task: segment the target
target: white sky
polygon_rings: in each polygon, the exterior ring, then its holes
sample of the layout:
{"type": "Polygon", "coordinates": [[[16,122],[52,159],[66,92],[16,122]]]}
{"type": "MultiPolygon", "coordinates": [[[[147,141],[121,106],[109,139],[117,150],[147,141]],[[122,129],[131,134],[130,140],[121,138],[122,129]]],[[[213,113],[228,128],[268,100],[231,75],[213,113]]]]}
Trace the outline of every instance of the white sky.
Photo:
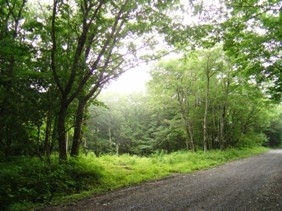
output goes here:
{"type": "Polygon", "coordinates": [[[104,89],[104,91],[109,91],[114,92],[125,93],[142,92],[146,90],[146,84],[150,79],[149,69],[149,65],[144,64],[132,69],[131,69],[124,73],[116,80],[111,82],[109,86],[104,89]]]}

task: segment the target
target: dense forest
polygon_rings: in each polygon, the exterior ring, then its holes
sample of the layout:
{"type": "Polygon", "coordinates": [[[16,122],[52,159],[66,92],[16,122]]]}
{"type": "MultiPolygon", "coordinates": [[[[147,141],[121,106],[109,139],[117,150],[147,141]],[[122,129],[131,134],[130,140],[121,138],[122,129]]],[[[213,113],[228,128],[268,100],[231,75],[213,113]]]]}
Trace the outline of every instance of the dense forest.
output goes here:
{"type": "Polygon", "coordinates": [[[105,152],[138,154],[139,155],[148,155],[159,150],[170,152],[186,149],[193,151],[202,150],[250,147],[262,145],[276,147],[281,145],[281,108],[273,104],[253,81],[247,81],[242,77],[234,75],[234,70],[230,61],[224,54],[221,47],[195,52],[186,59],[176,59],[161,61],[151,71],[152,78],[148,84],[147,92],[124,94],[105,92],[98,99],[106,104],[102,106],[91,106],[88,111],[90,116],[86,122],[86,130],[84,144],[86,150],[92,149],[98,155],[105,152]]]}
{"type": "MultiPolygon", "coordinates": [[[[282,6],[281,0],[235,0],[200,1],[188,0],[141,0],[137,1],[125,0],[29,0],[0,0],[0,160],[3,165],[18,159],[39,159],[51,173],[55,157],[64,174],[66,162],[92,152],[97,156],[105,154],[124,154],[148,156],[158,152],[170,153],[181,150],[185,150],[193,152],[262,146],[279,147],[282,141],[282,111],[280,106],[282,89],[282,6]],[[103,92],[106,86],[125,72],[143,63],[155,63],[150,71],[151,79],[148,83],[146,92],[125,95],[103,92]]],[[[13,191],[32,195],[33,191],[15,184],[11,185],[4,184],[1,196],[6,195],[4,207],[13,200],[18,201],[13,191]]],[[[0,176],[8,180],[24,172],[19,166],[12,169],[1,170],[0,176]]],[[[42,197],[39,201],[48,200],[42,197]]],[[[48,188],[53,189],[49,183],[48,188]]],[[[19,184],[25,183],[19,180],[19,184]]]]}

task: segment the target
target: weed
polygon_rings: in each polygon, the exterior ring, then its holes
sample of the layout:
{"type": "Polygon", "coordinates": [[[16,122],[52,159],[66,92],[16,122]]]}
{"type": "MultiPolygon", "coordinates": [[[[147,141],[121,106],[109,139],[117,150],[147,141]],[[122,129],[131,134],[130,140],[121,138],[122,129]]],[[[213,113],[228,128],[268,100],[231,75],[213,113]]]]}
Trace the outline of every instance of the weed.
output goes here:
{"type": "Polygon", "coordinates": [[[24,157],[16,158],[8,162],[0,163],[0,210],[27,210],[37,204],[49,203],[53,201],[71,200],[93,194],[128,186],[142,182],[161,178],[173,173],[189,172],[221,164],[227,161],[260,153],[267,150],[264,148],[253,148],[251,149],[233,149],[222,151],[211,151],[204,153],[200,151],[196,153],[184,151],[180,151],[169,154],[162,152],[157,153],[149,157],[145,157],[131,156],[127,154],[123,155],[102,155],[98,158],[93,154],[83,155],[76,158],[70,158],[69,161],[63,164],[59,164],[56,156],[51,156],[51,165],[36,158],[24,157]]]}

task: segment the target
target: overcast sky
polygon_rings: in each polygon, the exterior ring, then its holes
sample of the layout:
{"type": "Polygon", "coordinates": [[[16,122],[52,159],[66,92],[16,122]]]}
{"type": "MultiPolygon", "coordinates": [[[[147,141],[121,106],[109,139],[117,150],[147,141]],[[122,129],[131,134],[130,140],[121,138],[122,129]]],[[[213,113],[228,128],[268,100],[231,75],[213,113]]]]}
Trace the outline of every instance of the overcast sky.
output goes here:
{"type": "Polygon", "coordinates": [[[133,69],[129,70],[120,76],[116,81],[112,81],[110,85],[104,90],[107,91],[115,91],[121,93],[125,93],[140,92],[145,91],[146,87],[146,83],[150,80],[149,70],[149,66],[145,64],[144,64],[133,69]]]}

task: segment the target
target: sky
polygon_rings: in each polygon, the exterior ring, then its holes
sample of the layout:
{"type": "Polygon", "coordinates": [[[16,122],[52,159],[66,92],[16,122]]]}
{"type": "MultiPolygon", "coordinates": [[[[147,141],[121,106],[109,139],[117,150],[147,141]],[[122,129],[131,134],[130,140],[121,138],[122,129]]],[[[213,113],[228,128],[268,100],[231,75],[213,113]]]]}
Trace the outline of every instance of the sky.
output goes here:
{"type": "Polygon", "coordinates": [[[150,79],[149,69],[150,69],[149,65],[143,64],[139,66],[129,70],[121,75],[117,80],[113,81],[112,81],[108,87],[106,87],[104,91],[108,91],[122,93],[145,92],[146,88],[146,84],[150,79]]]}

